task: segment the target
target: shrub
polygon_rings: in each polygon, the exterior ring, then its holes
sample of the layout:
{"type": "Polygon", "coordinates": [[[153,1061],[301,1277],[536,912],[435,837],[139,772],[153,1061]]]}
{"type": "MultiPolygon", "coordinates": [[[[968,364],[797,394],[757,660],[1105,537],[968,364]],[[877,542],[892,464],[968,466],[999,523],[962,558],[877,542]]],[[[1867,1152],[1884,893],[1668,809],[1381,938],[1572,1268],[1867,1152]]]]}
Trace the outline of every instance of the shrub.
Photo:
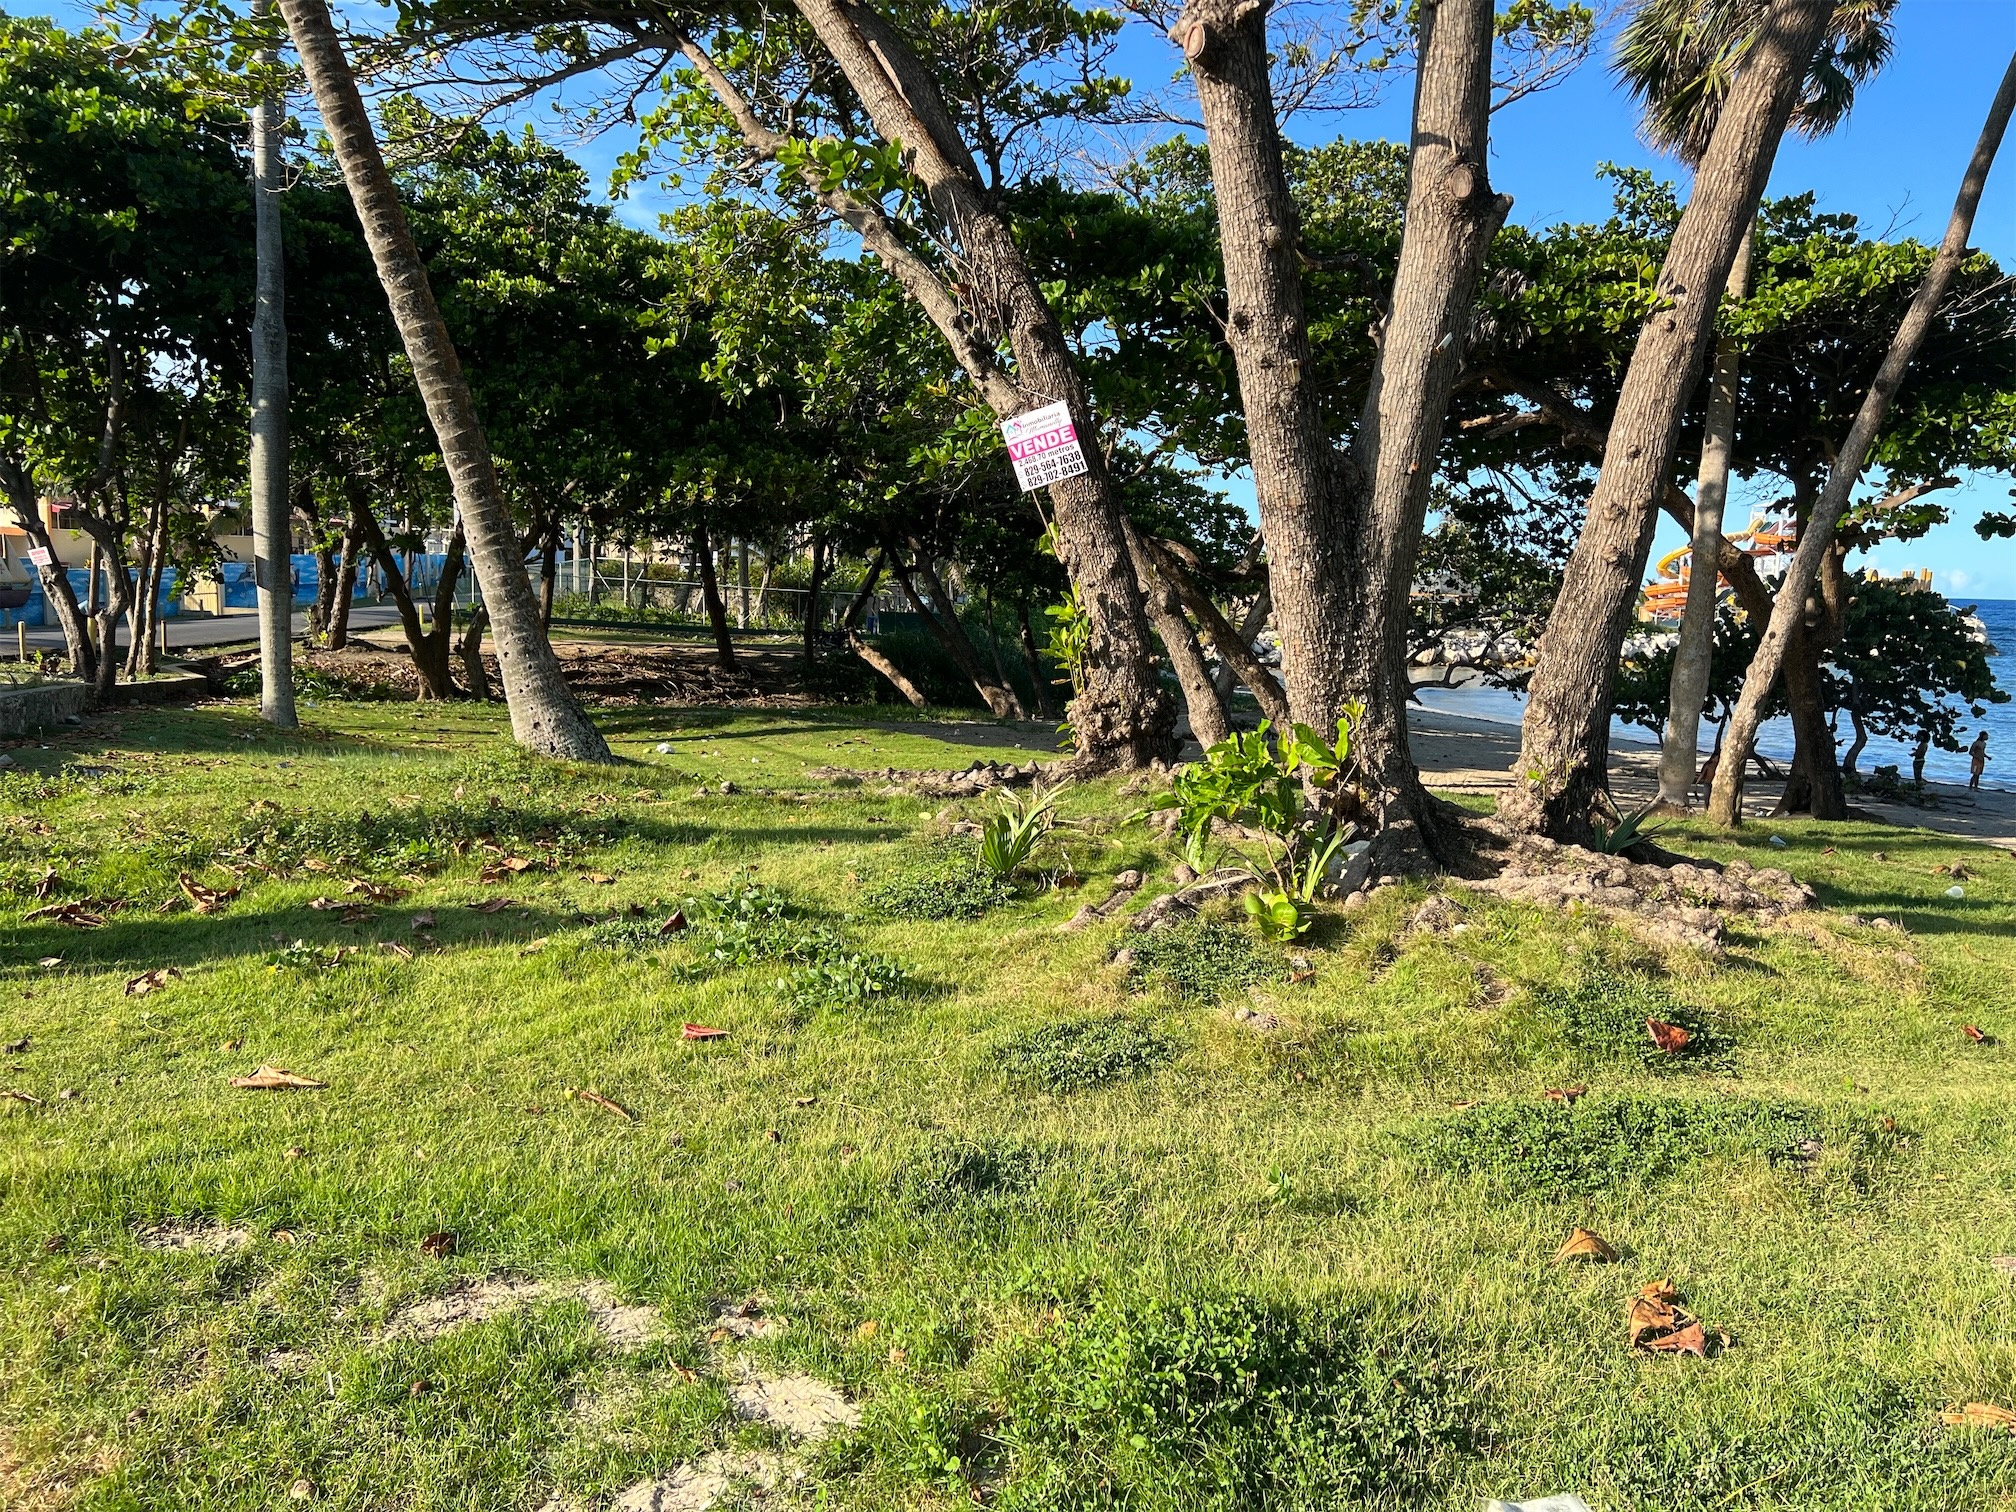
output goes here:
{"type": "Polygon", "coordinates": [[[805,923],[784,894],[756,882],[709,897],[704,906],[707,916],[699,934],[715,961],[732,966],[777,962],[808,965],[836,958],[844,953],[844,942],[835,930],[805,923]]]}
{"type": "Polygon", "coordinates": [[[1172,1058],[1178,1047],[1155,1028],[1132,1018],[1104,1016],[1065,1020],[1036,1027],[1009,1040],[1002,1050],[1003,1065],[1012,1079],[1040,1086],[1054,1092],[1074,1091],[1143,1074],[1172,1058]]]}
{"type": "Polygon", "coordinates": [[[1631,1183],[1657,1181],[1708,1155],[1761,1154],[1775,1161],[1796,1159],[1818,1135],[1818,1111],[1799,1104],[1728,1098],[1682,1099],[1630,1096],[1615,1098],[1584,1097],[1572,1103],[1519,1101],[1485,1103],[1407,1131],[1403,1139],[1410,1158],[1426,1169],[1482,1175],[1516,1191],[1543,1197],[1562,1197],[1631,1183]]]}
{"type": "Polygon", "coordinates": [[[1699,1011],[1675,999],[1661,984],[1642,974],[1589,965],[1568,986],[1543,985],[1534,992],[1537,1003],[1558,1022],[1570,1046],[1587,1056],[1604,1059],[1633,1059],[1649,1069],[1660,1070],[1725,1062],[1734,1049],[1734,1042],[1699,1011]],[[1689,1042],[1676,1052],[1664,1052],[1653,1042],[1645,1024],[1649,1017],[1687,1030],[1689,1042]]]}
{"type": "Polygon", "coordinates": [[[1281,977],[1282,958],[1250,933],[1223,924],[1193,921],[1142,934],[1133,945],[1133,958],[1127,972],[1128,986],[1137,990],[1150,985],[1161,986],[1184,1002],[1213,1003],[1228,993],[1281,977]]]}
{"type": "Polygon", "coordinates": [[[1013,890],[1007,881],[980,868],[976,854],[970,848],[942,849],[923,864],[898,873],[872,887],[863,896],[868,906],[893,917],[922,921],[976,919],[1013,898],[1013,890]]]}
{"type": "Polygon", "coordinates": [[[1176,1299],[1105,1296],[1085,1312],[1067,1316],[1016,1360],[1008,1384],[1010,1414],[1000,1436],[1010,1458],[999,1506],[1019,1512],[1095,1507],[1328,1509],[1370,1498],[1419,1492],[1441,1455],[1465,1441],[1468,1403],[1445,1379],[1366,1336],[1352,1319],[1332,1312],[1303,1312],[1233,1295],[1176,1299]]]}
{"type": "Polygon", "coordinates": [[[900,996],[907,984],[907,973],[900,963],[875,953],[855,953],[837,949],[802,966],[778,984],[790,1008],[813,1011],[833,1007],[849,1007],[900,996]]]}

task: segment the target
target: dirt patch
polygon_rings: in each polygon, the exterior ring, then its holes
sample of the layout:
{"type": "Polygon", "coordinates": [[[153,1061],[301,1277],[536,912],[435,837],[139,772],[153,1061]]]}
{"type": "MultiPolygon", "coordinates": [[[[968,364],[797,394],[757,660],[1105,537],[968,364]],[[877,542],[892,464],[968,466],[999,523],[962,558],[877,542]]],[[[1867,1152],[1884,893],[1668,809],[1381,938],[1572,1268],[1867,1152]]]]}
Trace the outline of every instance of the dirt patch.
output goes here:
{"type": "Polygon", "coordinates": [[[855,1427],[860,1421],[860,1411],[829,1384],[803,1374],[769,1378],[743,1361],[741,1377],[728,1385],[728,1394],[738,1418],[778,1428],[798,1439],[820,1440],[837,1427],[855,1427]]]}
{"type": "Polygon", "coordinates": [[[481,1322],[522,1306],[571,1298],[581,1300],[598,1330],[618,1348],[636,1348],[659,1336],[662,1325],[657,1308],[624,1304],[603,1282],[591,1281],[570,1284],[504,1276],[471,1280],[440,1296],[420,1300],[400,1310],[386,1327],[385,1338],[431,1340],[459,1327],[481,1322]]]}
{"type": "Polygon", "coordinates": [[[946,798],[971,798],[997,789],[1030,784],[1047,773],[1055,779],[1062,774],[1047,769],[1064,763],[1044,763],[1032,759],[1020,765],[986,760],[976,761],[964,769],[953,772],[894,768],[864,769],[824,766],[812,769],[805,775],[812,780],[873,787],[883,796],[902,794],[946,798]]]}
{"type": "Polygon", "coordinates": [[[743,1339],[772,1336],[787,1327],[787,1320],[769,1313],[767,1299],[752,1296],[739,1302],[721,1304],[708,1331],[710,1342],[719,1343],[731,1339],[743,1339]]]}
{"type": "MultiPolygon", "coordinates": [[[[733,1492],[752,1491],[760,1495],[776,1489],[786,1477],[784,1458],[775,1454],[714,1451],[698,1460],[637,1483],[623,1491],[610,1506],[610,1512],[708,1512],[733,1492]]],[[[578,1512],[577,1504],[555,1495],[540,1507],[538,1512],[578,1512]]]]}
{"type": "Polygon", "coordinates": [[[183,1253],[221,1254],[239,1249],[251,1243],[254,1237],[248,1229],[210,1224],[171,1223],[150,1226],[139,1231],[137,1241],[144,1248],[157,1251],[183,1253]]]}

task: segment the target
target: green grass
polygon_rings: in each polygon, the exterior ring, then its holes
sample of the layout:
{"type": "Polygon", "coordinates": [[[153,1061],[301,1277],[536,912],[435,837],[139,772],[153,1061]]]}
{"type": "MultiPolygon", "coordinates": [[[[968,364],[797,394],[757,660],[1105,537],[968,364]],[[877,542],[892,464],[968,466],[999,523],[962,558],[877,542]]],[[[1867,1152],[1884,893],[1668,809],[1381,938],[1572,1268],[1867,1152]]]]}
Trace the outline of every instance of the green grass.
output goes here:
{"type": "Polygon", "coordinates": [[[1676,823],[1662,844],[1787,869],[1820,889],[1824,911],[1787,929],[1736,927],[1723,964],[1658,950],[1597,919],[1469,898],[1462,933],[1409,934],[1417,884],[1320,917],[1295,965],[1211,927],[1176,933],[1121,968],[1122,920],[1063,935],[1054,928],[1130,866],[1164,878],[1174,856],[1132,827],[1110,783],[1065,791],[1058,834],[1083,887],[1017,892],[936,920],[871,903],[871,888],[936,863],[952,823],[987,808],[818,782],[815,766],[959,768],[982,753],[942,726],[838,712],[615,711],[604,718],[625,766],[556,770],[513,753],[500,709],[359,702],[318,706],[298,734],[266,731],[243,703],[120,713],[15,755],[0,783],[0,1045],[0,1085],[42,1100],[0,1099],[0,1506],[275,1508],[305,1479],[320,1506],[533,1510],[557,1489],[583,1507],[713,1448],[775,1441],[735,1417],[710,1323],[722,1302],[760,1294],[790,1326],[735,1350],[842,1386],[864,1420],[803,1457],[810,1478],[764,1503],[886,1510],[970,1506],[975,1484],[1008,1508],[1447,1508],[1575,1490],[1601,1511],[2016,1508],[2016,1440],[1940,1427],[1941,1407],[2016,1400],[2015,1284],[1987,1261],[2016,1251],[2016,859],[1915,831],[1773,822],[1728,838],[1676,823]],[[1731,1346],[1707,1361],[1627,1351],[1623,1299],[1663,1275],[1731,1346]],[[424,1341],[387,1328],[405,1305],[495,1275],[549,1282],[543,1301],[424,1341]],[[592,1279],[664,1316],[661,1340],[618,1351],[577,1294],[592,1279]],[[158,1223],[243,1229],[248,1242],[213,1253],[143,1244],[158,1223]],[[1647,1014],[1700,1030],[1712,1054],[1655,1058],[1638,1042],[1647,1014]],[[1624,1251],[1617,1266],[1556,1267],[1553,1252],[1577,1223],[1624,1251]],[[238,1092],[227,1081],[266,1063],[327,1081],[324,1091],[238,1092]],[[240,893],[216,912],[174,911],[180,874],[240,893]],[[107,919],[90,931],[27,915],[69,901],[107,919]],[[1963,860],[1974,875],[1957,901],[1935,867],[1963,860]],[[135,997],[125,983],[164,966],[182,975],[135,997]],[[1263,1035],[1232,1016],[1247,1003],[1280,1021],[1263,1035]]]}

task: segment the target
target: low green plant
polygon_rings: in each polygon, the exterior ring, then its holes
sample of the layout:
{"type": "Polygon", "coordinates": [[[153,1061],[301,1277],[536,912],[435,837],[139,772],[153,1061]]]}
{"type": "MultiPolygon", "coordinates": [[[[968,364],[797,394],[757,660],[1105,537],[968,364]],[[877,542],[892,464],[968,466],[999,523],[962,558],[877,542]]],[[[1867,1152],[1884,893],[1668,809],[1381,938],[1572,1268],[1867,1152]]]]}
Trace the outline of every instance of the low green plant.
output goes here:
{"type": "Polygon", "coordinates": [[[984,821],[978,857],[981,868],[996,878],[1007,882],[1030,858],[1037,843],[1054,818],[1055,796],[1033,790],[1023,798],[1007,792],[1001,795],[999,812],[984,821]]]}
{"type": "Polygon", "coordinates": [[[1663,825],[1646,825],[1646,821],[1657,808],[1659,801],[1656,797],[1620,818],[1613,826],[1600,815],[1592,816],[1591,823],[1596,849],[1603,854],[1620,854],[1664,829],[1663,825]]]}
{"type": "Polygon", "coordinates": [[[1011,1079],[1060,1093],[1076,1091],[1145,1074],[1174,1057],[1177,1046],[1151,1025],[1125,1016],[1096,1016],[1047,1023],[1016,1036],[1003,1045],[1000,1060],[1011,1079]]]}
{"type": "Polygon", "coordinates": [[[1241,897],[1244,911],[1256,927],[1262,938],[1275,943],[1289,943],[1308,931],[1313,921],[1301,900],[1295,895],[1280,889],[1260,888],[1241,897]]]}
{"type": "Polygon", "coordinates": [[[803,921],[785,894],[756,882],[714,895],[700,906],[706,915],[700,932],[712,958],[723,965],[742,966],[773,962],[808,964],[831,958],[845,949],[837,931],[803,921]]]}
{"type": "Polygon", "coordinates": [[[1597,1060],[1631,1060],[1654,1072],[1723,1065],[1735,1048],[1734,1041],[1709,1016],[1674,997],[1661,983],[1643,974],[1599,964],[1583,966],[1568,983],[1543,985],[1534,990],[1535,1003],[1558,1023],[1568,1044],[1585,1057],[1597,1060]],[[1686,1030],[1688,1041],[1678,1051],[1663,1051],[1648,1032],[1647,1020],[1656,1020],[1686,1030]]]}
{"type": "Polygon", "coordinates": [[[1010,1512],[1051,1512],[1144,1505],[1206,1509],[1266,1508],[1305,1512],[1367,1504],[1400,1505],[1431,1483],[1440,1465],[1468,1443],[1471,1408],[1464,1391],[1414,1355],[1389,1327],[1374,1329],[1341,1312],[1294,1309],[1238,1295],[1145,1296],[1131,1292],[1102,1294],[1086,1309],[1068,1311],[1016,1357],[1005,1383],[1010,1409],[999,1435],[1008,1457],[998,1505],[1010,1512]]]}
{"type": "Polygon", "coordinates": [[[1129,987],[1161,986],[1183,1003],[1213,1003],[1229,994],[1282,976],[1283,962],[1246,931],[1222,923],[1194,919],[1143,934],[1136,940],[1126,976],[1129,987]]]}
{"type": "Polygon", "coordinates": [[[892,999],[902,994],[909,980],[905,967],[893,959],[873,953],[838,950],[799,967],[777,985],[791,1008],[806,1010],[859,1006],[871,1002],[892,999]]]}
{"type": "Polygon", "coordinates": [[[1584,1096],[1572,1102],[1520,1100],[1481,1103],[1445,1118],[1408,1128],[1401,1137],[1408,1158],[1426,1170],[1482,1176],[1520,1194],[1552,1199],[1663,1179],[1707,1157],[1750,1153],[1778,1161],[1797,1158],[1803,1146],[1819,1137],[1819,1112],[1802,1104],[1735,1098],[1673,1098],[1632,1095],[1616,1097],[1584,1096]]]}
{"type": "Polygon", "coordinates": [[[1050,1156],[1034,1145],[1011,1141],[950,1140],[932,1145],[898,1168],[891,1184],[905,1205],[922,1212],[941,1212],[982,1200],[1021,1196],[1033,1190],[1050,1156]]]}
{"type": "Polygon", "coordinates": [[[896,918],[923,921],[976,919],[1014,898],[1013,889],[1000,877],[983,867],[972,849],[963,846],[947,849],[870,887],[862,897],[869,908],[896,918]]]}

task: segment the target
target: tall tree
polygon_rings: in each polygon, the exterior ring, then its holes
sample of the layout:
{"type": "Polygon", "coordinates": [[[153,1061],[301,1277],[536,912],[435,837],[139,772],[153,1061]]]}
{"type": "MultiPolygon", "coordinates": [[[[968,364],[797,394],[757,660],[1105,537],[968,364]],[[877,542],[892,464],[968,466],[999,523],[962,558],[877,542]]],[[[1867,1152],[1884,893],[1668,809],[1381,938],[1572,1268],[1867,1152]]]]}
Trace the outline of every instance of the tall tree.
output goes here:
{"type": "MultiPolygon", "coordinates": [[[[262,718],[283,729],[296,727],[292,662],[291,514],[288,499],[288,377],[280,194],[285,182],[280,133],[284,122],[284,101],[280,91],[277,47],[265,46],[256,54],[263,84],[250,112],[252,187],[255,215],[256,298],[252,328],[250,486],[260,644],[262,718]]],[[[253,25],[262,29],[271,16],[271,0],[254,0],[253,25]]]]}
{"type": "Polygon", "coordinates": [[[1645,321],[1623,383],[1596,489],[1540,648],[1513,786],[1500,805],[1500,816],[1518,828],[1580,839],[1607,780],[1611,692],[1662,499],[1669,485],[1681,422],[1701,374],[1715,315],[1744,231],[1753,220],[1776,151],[1832,8],[1826,0],[1773,0],[1731,86],[1661,270],[1654,307],[1645,321]]]}
{"type": "Polygon", "coordinates": [[[1389,308],[1357,431],[1348,450],[1338,453],[1325,430],[1302,294],[1297,216],[1284,169],[1266,37],[1266,9],[1229,0],[1192,0],[1172,29],[1196,80],[1210,150],[1227,295],[1226,333],[1237,365],[1291,713],[1327,731],[1351,703],[1361,704],[1355,747],[1369,787],[1381,797],[1385,838],[1398,857],[1439,860],[1434,813],[1409,752],[1406,728],[1408,597],[1451,389],[1462,357],[1465,319],[1487,248],[1511,206],[1490,188],[1486,167],[1494,21],[1491,0],[1446,0],[1422,6],[1406,222],[1389,308]]]}
{"type": "Polygon", "coordinates": [[[1932,327],[1946,293],[1966,257],[1968,240],[1988,175],[2016,104],[2016,55],[2012,57],[1966,169],[1938,253],[1898,331],[1847,435],[1833,458],[1825,486],[1810,513],[1779,591],[1724,739],[1725,753],[1711,796],[1709,817],[1721,825],[1740,823],[1744,765],[1785,659],[1787,645],[1806,612],[1807,596],[1833,547],[1835,529],[1848,507],[1865,462],[1916,353],[1932,327]]]}
{"type": "Polygon", "coordinates": [[[541,754],[573,760],[610,762],[612,753],[567,686],[544,629],[520,546],[460,361],[435,301],[403,210],[324,0],[281,0],[281,8],[352,198],[449,473],[492,625],[515,738],[541,754]]]}
{"type": "MultiPolygon", "coordinates": [[[[1619,39],[1616,69],[1633,94],[1645,102],[1641,132],[1654,146],[1677,154],[1691,169],[1699,166],[1738,63],[1764,16],[1764,0],[1641,0],[1619,39]]],[[[1659,769],[1660,801],[1681,811],[1689,807],[1697,756],[1700,712],[1708,686],[1719,577],[1704,570],[1692,574],[1671,666],[1672,685],[1659,769]]],[[[1837,6],[1791,118],[1791,127],[1809,138],[1827,133],[1846,117],[1858,86],[1883,65],[1891,50],[1890,17],[1896,0],[1851,0],[1837,6]]],[[[1692,558],[1705,566],[1716,558],[1731,467],[1741,344],[1733,330],[1718,331],[1712,366],[1693,511],[1692,558]]],[[[1738,302],[1748,295],[1755,225],[1739,245],[1724,295],[1738,302]]]]}

